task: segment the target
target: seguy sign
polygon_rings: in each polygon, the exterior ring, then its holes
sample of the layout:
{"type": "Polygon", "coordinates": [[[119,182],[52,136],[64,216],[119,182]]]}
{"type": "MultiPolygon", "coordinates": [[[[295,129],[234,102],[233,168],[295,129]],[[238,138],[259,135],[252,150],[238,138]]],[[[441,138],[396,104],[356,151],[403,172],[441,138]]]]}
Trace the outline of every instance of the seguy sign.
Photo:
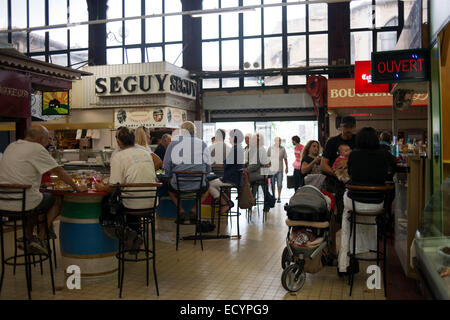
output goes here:
{"type": "Polygon", "coordinates": [[[111,96],[132,95],[155,94],[161,94],[170,93],[187,97],[191,99],[195,99],[197,92],[197,84],[193,81],[181,78],[179,76],[167,74],[147,74],[145,75],[121,75],[106,77],[96,77],[95,84],[95,91],[97,96],[111,96]]]}
{"type": "Polygon", "coordinates": [[[409,50],[388,51],[378,52],[372,52],[371,60],[372,84],[391,83],[410,82],[429,81],[429,54],[427,49],[411,49],[409,50]]]}

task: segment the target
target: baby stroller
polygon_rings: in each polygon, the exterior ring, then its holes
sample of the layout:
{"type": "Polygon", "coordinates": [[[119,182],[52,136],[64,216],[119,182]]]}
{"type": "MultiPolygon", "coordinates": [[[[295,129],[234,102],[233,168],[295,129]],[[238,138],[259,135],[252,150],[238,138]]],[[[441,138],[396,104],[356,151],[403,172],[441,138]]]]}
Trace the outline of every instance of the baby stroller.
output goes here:
{"type": "Polygon", "coordinates": [[[328,246],[328,237],[330,213],[330,199],[323,194],[315,186],[307,185],[298,189],[285,206],[285,210],[287,213],[286,223],[289,228],[286,239],[286,246],[283,251],[281,262],[283,270],[281,278],[282,285],[287,291],[294,292],[300,290],[304,284],[306,279],[306,273],[315,273],[321,270],[326,263],[326,253],[328,246]]]}

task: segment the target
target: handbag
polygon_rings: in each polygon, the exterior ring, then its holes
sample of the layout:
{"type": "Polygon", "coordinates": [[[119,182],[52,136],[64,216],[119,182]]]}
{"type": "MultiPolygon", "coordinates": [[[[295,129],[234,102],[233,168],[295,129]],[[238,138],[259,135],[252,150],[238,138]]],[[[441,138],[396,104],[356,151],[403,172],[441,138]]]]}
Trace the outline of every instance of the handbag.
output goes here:
{"type": "Polygon", "coordinates": [[[276,201],[275,197],[271,194],[269,190],[267,189],[265,193],[264,201],[264,205],[265,211],[268,211],[267,208],[274,208],[276,201]]]}
{"type": "Polygon", "coordinates": [[[287,188],[291,188],[289,189],[295,188],[295,177],[292,175],[288,175],[287,178],[287,188]]]}
{"type": "Polygon", "coordinates": [[[252,208],[255,204],[255,200],[252,194],[250,186],[249,178],[249,174],[247,171],[243,171],[241,179],[242,180],[241,185],[239,191],[239,208],[242,209],[248,209],[252,208]]]}
{"type": "Polygon", "coordinates": [[[101,206],[101,214],[99,218],[99,222],[104,232],[108,237],[116,239],[120,239],[124,233],[126,223],[125,222],[124,207],[122,203],[120,184],[118,183],[115,188],[112,194],[106,196],[102,199],[101,206]]]}

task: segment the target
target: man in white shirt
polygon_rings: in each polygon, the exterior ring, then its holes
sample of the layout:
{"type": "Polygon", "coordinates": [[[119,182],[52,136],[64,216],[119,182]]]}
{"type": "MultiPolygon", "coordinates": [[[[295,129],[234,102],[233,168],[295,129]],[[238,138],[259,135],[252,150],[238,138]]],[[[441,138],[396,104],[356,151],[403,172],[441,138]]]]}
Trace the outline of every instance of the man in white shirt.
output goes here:
{"type": "MultiPolygon", "coordinates": [[[[33,210],[36,212],[46,212],[48,221],[49,229],[56,217],[60,214],[61,202],[59,198],[47,193],[42,194],[39,190],[43,173],[48,172],[57,176],[65,183],[69,185],[78,192],[83,192],[87,190],[87,186],[77,186],[63,168],[59,166],[55,160],[45,148],[49,142],[49,134],[47,129],[40,125],[33,125],[27,130],[25,139],[11,143],[6,149],[0,162],[0,182],[7,184],[18,184],[31,185],[31,188],[26,190],[26,198],[25,211],[33,210]]],[[[45,227],[40,227],[38,237],[33,237],[33,230],[37,222],[36,216],[30,216],[27,220],[25,233],[28,245],[32,251],[46,253],[45,238],[45,227]]],[[[11,211],[17,212],[22,210],[22,203],[19,201],[0,201],[0,210],[11,211]]],[[[11,198],[16,197],[11,194],[11,198]]]]}
{"type": "Polygon", "coordinates": [[[272,167],[276,168],[276,172],[273,173],[271,180],[272,192],[275,197],[275,183],[277,184],[278,190],[278,196],[277,203],[281,203],[280,196],[281,196],[283,176],[283,170],[287,175],[288,171],[287,154],[285,148],[281,144],[281,137],[276,137],[274,141],[274,145],[268,149],[268,156],[271,160],[272,167]],[[286,167],[284,171],[283,165],[283,161],[286,167]]]}

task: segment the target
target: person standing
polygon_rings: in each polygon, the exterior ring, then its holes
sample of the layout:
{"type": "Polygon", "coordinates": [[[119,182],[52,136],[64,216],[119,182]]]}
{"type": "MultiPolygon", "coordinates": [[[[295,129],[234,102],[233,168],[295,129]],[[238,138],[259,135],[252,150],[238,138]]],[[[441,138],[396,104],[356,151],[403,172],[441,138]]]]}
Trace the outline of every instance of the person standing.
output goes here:
{"type": "Polygon", "coordinates": [[[154,152],[163,162],[165,154],[167,148],[171,141],[171,135],[169,134],[164,134],[161,138],[161,140],[154,152]]]}
{"type": "Polygon", "coordinates": [[[295,160],[293,164],[294,170],[294,190],[296,191],[299,187],[303,185],[303,181],[301,171],[301,156],[304,146],[299,142],[301,142],[300,137],[296,136],[292,136],[292,142],[294,146],[294,148],[295,160]]]}
{"type": "Polygon", "coordinates": [[[245,143],[246,145],[244,149],[244,156],[245,164],[247,167],[249,162],[248,158],[249,160],[248,154],[249,156],[249,147],[250,139],[252,135],[251,133],[247,133],[245,136],[245,143]]]}
{"type": "Polygon", "coordinates": [[[268,151],[268,156],[271,160],[271,163],[277,171],[272,175],[271,181],[272,191],[275,197],[275,183],[277,184],[278,190],[278,196],[277,203],[281,203],[281,198],[280,200],[282,188],[283,175],[283,171],[287,174],[288,172],[287,154],[285,148],[281,144],[281,137],[276,137],[274,141],[274,145],[268,151]],[[283,168],[283,160],[286,167],[285,170],[283,168]]]}

